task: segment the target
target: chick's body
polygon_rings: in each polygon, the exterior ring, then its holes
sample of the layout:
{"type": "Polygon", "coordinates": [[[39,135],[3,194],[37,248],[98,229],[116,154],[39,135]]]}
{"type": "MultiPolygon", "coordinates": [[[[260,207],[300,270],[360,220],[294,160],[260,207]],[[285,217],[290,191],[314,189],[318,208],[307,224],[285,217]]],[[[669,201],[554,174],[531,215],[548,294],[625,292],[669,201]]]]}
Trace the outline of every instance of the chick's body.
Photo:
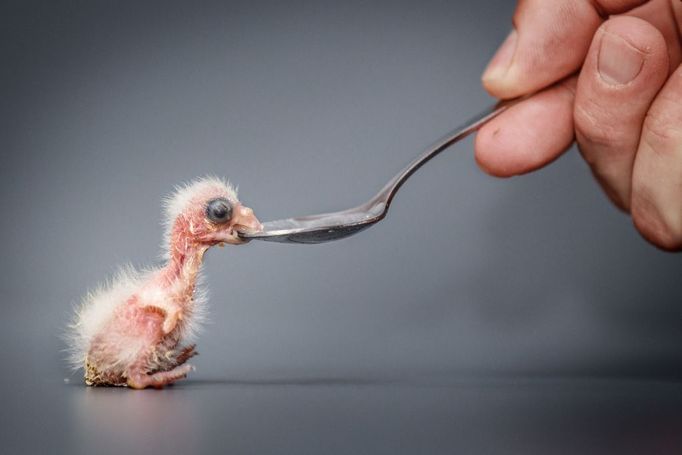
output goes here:
{"type": "Polygon", "coordinates": [[[167,202],[166,267],[141,273],[131,268],[123,269],[110,284],[88,295],[76,316],[70,335],[71,360],[75,367],[84,367],[86,384],[91,385],[126,385],[136,388],[161,387],[186,376],[192,367],[184,363],[195,354],[194,345],[188,343],[193,337],[204,310],[205,294],[197,289],[203,255],[209,247],[219,243],[242,243],[237,234],[241,232],[259,230],[261,226],[251,210],[240,204],[233,189],[221,180],[210,178],[196,181],[177,190],[167,202]]]}
{"type": "MultiPolygon", "coordinates": [[[[180,276],[168,278],[168,272],[164,269],[145,274],[135,291],[112,309],[110,314],[90,339],[85,359],[85,381],[90,385],[127,385],[136,370],[144,374],[174,370],[173,375],[180,378],[190,370],[188,366],[176,369],[195,354],[193,345],[183,346],[197,320],[197,313],[201,314],[203,299],[194,299],[194,284],[199,268],[198,262],[194,267],[186,266],[180,276]]],[[[96,306],[100,301],[95,298],[92,302],[94,312],[100,310],[96,306]]],[[[128,283],[122,283],[118,286],[128,287],[128,283]]]]}

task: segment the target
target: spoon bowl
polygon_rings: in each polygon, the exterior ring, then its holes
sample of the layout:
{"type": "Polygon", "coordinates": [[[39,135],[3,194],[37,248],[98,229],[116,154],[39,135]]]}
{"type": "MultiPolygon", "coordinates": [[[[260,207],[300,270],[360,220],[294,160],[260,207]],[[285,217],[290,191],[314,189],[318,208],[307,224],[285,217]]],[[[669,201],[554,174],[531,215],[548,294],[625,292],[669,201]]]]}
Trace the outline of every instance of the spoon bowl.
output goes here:
{"type": "Polygon", "coordinates": [[[247,234],[241,236],[246,239],[260,240],[284,243],[296,243],[311,244],[328,242],[350,236],[370,227],[384,218],[387,212],[387,205],[381,201],[374,204],[364,204],[355,208],[337,212],[291,218],[263,223],[263,230],[257,233],[247,234]]]}

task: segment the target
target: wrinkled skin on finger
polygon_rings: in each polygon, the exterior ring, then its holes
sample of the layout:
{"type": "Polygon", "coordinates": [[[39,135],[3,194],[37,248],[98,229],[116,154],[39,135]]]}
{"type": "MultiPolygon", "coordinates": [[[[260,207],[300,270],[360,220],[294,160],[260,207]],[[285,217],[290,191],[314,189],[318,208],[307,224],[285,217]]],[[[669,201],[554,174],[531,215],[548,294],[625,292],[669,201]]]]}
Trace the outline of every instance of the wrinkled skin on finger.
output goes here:
{"type": "Polygon", "coordinates": [[[658,247],[668,250],[682,250],[682,188],[677,182],[682,143],[676,132],[670,134],[670,124],[677,120],[682,90],[675,81],[682,58],[682,2],[678,0],[582,0],[571,2],[548,2],[544,0],[519,0],[513,20],[514,29],[493,58],[483,75],[483,84],[490,94],[499,98],[510,98],[548,88],[504,113],[480,130],[475,143],[477,161],[483,170],[496,177],[506,177],[531,172],[552,162],[577,139],[580,151],[607,195],[615,205],[631,215],[636,227],[644,237],[658,247]],[[651,131],[664,131],[665,142],[653,140],[651,131]],[[565,78],[576,72],[577,77],[565,78]]]}

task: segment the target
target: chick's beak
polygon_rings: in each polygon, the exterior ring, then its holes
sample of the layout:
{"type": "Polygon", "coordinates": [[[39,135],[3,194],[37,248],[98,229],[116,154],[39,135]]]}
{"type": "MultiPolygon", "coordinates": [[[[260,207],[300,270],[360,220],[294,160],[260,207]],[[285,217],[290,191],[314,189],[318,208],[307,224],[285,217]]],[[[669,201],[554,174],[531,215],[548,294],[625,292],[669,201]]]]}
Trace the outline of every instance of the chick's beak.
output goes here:
{"type": "Polygon", "coordinates": [[[238,233],[253,233],[261,231],[264,228],[254,214],[251,208],[238,204],[235,215],[233,215],[233,229],[238,233]]]}

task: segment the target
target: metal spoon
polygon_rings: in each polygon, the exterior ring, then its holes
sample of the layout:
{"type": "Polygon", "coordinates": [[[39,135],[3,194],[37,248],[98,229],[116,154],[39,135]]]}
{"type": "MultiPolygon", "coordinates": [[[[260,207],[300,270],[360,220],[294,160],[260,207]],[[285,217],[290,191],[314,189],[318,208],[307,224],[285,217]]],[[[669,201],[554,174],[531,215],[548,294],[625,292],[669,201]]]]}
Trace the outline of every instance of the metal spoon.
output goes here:
{"type": "Polygon", "coordinates": [[[385,218],[393,198],[404,182],[422,166],[441,152],[466,137],[503,112],[526,97],[500,102],[480,113],[464,125],[452,131],[426,150],[395,176],[370,200],[354,208],[336,212],[284,219],[263,223],[263,230],[256,233],[239,233],[240,237],[246,240],[261,240],[285,243],[316,244],[336,240],[350,236],[370,227],[385,218]]]}

